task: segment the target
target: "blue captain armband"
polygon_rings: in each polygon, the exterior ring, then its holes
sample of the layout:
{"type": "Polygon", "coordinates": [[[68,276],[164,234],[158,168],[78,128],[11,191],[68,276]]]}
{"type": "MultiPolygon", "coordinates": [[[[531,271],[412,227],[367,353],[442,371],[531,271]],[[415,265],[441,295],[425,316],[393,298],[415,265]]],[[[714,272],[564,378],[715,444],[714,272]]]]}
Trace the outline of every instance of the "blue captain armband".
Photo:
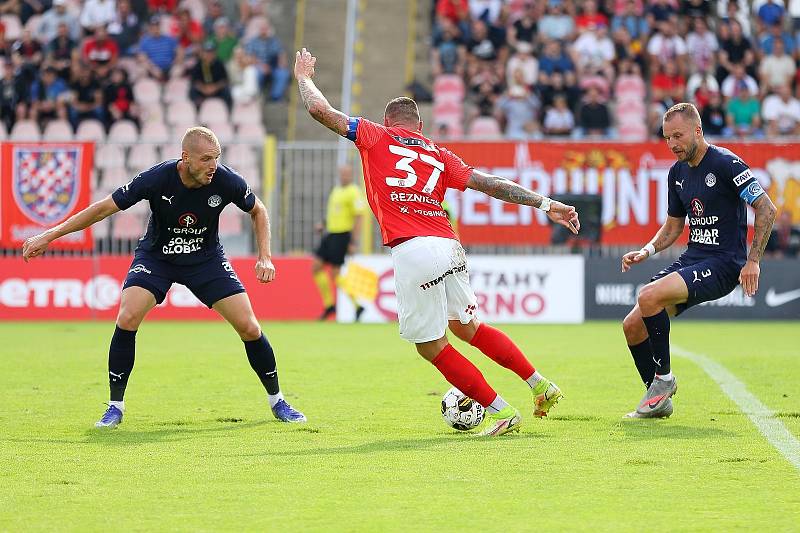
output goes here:
{"type": "Polygon", "coordinates": [[[357,128],[361,117],[349,117],[348,120],[348,128],[345,137],[351,141],[355,142],[356,138],[356,134],[357,128]]]}
{"type": "Polygon", "coordinates": [[[750,205],[765,192],[761,186],[756,180],[751,183],[745,189],[740,192],[740,197],[744,200],[750,205]]]}

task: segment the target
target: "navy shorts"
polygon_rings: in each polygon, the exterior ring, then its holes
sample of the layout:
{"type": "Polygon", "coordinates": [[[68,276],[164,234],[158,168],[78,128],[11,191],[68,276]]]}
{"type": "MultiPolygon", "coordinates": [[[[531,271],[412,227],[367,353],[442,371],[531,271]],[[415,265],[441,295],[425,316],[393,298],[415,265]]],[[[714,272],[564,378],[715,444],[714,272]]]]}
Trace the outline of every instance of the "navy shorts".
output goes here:
{"type": "Polygon", "coordinates": [[[220,255],[198,264],[190,265],[176,265],[148,253],[139,251],[135,255],[122,289],[132,286],[142,287],[153,294],[158,304],[163,302],[172,283],[179,283],[184,285],[202,302],[209,308],[219,300],[245,291],[230,263],[224,256],[220,255]]]}
{"type": "Polygon", "coordinates": [[[314,254],[324,262],[336,266],[340,266],[344,263],[348,250],[351,239],[351,232],[343,233],[330,233],[324,236],[318,248],[314,254]]]}
{"type": "Polygon", "coordinates": [[[719,257],[689,258],[682,255],[677,261],[659,272],[651,278],[651,282],[659,279],[673,272],[677,272],[683,279],[688,289],[688,297],[686,302],[677,305],[677,314],[681,313],[687,309],[704,302],[711,301],[721,298],[732,292],[739,283],[738,279],[742,266],[730,258],[719,257]]]}

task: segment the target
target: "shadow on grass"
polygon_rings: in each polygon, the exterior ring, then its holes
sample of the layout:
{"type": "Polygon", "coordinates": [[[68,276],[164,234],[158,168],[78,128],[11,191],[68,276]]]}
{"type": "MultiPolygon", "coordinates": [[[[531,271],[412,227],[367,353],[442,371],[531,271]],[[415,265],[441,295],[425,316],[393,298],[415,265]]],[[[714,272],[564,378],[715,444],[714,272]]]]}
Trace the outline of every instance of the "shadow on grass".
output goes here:
{"type": "Polygon", "coordinates": [[[672,439],[698,440],[736,437],[737,433],[709,426],[689,426],[672,424],[667,420],[652,420],[629,420],[620,422],[615,425],[626,437],[635,440],[672,439]]]}
{"type": "Polygon", "coordinates": [[[303,456],[334,455],[363,454],[404,451],[416,451],[439,446],[454,446],[474,448],[478,446],[483,446],[514,442],[520,442],[548,437],[533,433],[517,433],[509,434],[498,437],[479,437],[474,433],[461,435],[448,433],[434,437],[415,438],[388,440],[379,440],[343,446],[317,448],[293,451],[276,451],[272,450],[263,454],[245,454],[249,456],[267,455],[296,457],[303,456]]]}

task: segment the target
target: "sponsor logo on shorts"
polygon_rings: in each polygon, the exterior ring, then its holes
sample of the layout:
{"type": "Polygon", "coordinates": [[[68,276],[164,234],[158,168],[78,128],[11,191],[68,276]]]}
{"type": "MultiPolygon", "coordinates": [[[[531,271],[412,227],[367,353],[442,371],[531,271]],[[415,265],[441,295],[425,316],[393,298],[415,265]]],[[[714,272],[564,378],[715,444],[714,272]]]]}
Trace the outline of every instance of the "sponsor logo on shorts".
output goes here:
{"type": "Polygon", "coordinates": [[[440,283],[447,277],[456,273],[465,272],[467,268],[467,264],[462,264],[446,271],[438,277],[428,282],[421,284],[420,287],[423,291],[428,289],[440,283]]]}
{"type": "Polygon", "coordinates": [[[218,207],[221,203],[222,200],[220,196],[215,194],[208,198],[208,205],[211,207],[218,207]]]}
{"type": "Polygon", "coordinates": [[[142,273],[151,274],[153,273],[142,264],[135,264],[129,271],[129,273],[142,273]]]}
{"type": "Polygon", "coordinates": [[[705,182],[708,187],[712,187],[715,185],[716,181],[716,176],[712,173],[710,173],[705,176],[705,182]]]}
{"type": "Polygon", "coordinates": [[[734,177],[733,181],[736,187],[741,185],[753,177],[753,175],[750,169],[746,169],[742,172],[734,177]]]}

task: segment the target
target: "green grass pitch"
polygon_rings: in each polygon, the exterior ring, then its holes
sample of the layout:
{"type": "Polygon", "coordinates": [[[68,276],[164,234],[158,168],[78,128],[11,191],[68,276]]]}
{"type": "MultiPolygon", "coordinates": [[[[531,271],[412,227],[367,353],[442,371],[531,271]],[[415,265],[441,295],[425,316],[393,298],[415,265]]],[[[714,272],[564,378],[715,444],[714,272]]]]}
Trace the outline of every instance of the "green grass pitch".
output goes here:
{"type": "MultiPolygon", "coordinates": [[[[485,440],[449,430],[440,418],[439,398],[449,385],[397,335],[396,325],[350,325],[270,322],[264,328],[276,350],[282,386],[290,402],[308,414],[308,425],[280,424],[270,416],[262,387],[250,370],[241,342],[225,323],[145,323],[137,336],[137,363],[128,388],[125,422],[116,430],[101,432],[92,428],[107,399],[106,356],[113,323],[3,323],[0,332],[0,531],[62,530],[456,531],[554,531],[735,530],[800,530],[800,472],[777,451],[703,370],[687,359],[672,357],[680,385],[672,419],[659,421],[622,421],[620,416],[634,407],[643,391],[617,323],[599,322],[573,326],[504,326],[542,373],[558,383],[567,396],[545,420],[532,418],[529,389],[517,377],[459,341],[454,344],[482,369],[495,388],[524,414],[521,433],[485,440]]],[[[673,343],[722,364],[783,422],[794,437],[800,437],[800,354],[797,323],[729,323],[674,321],[673,343]]]]}

